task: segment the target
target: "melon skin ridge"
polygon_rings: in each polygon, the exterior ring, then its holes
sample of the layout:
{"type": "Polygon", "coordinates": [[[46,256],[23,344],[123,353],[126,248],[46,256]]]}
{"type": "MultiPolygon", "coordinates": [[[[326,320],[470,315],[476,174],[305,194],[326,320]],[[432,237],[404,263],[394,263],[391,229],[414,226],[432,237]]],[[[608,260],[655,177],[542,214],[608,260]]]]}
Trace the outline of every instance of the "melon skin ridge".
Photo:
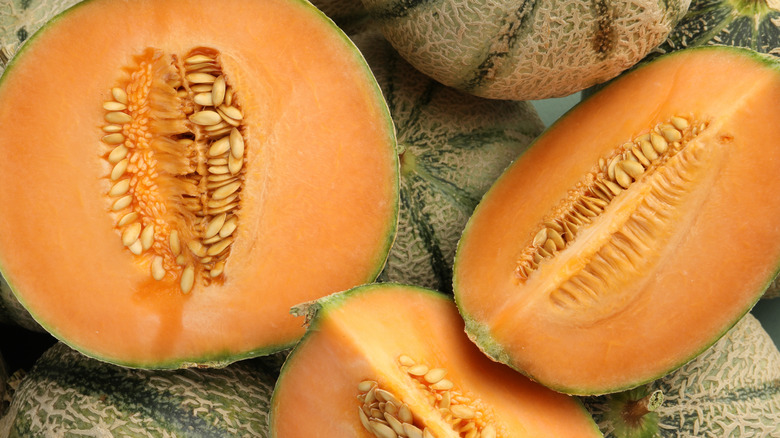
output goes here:
{"type": "MultiPolygon", "coordinates": [[[[585,397],[622,392],[648,384],[664,376],[662,375],[652,376],[642,380],[636,380],[620,387],[611,388],[607,391],[594,391],[577,387],[557,385],[540,379],[513,363],[507,350],[491,336],[488,326],[479,322],[478,315],[469,314],[464,307],[459,297],[457,253],[461,250],[462,238],[456,252],[456,260],[454,266],[454,279],[455,301],[466,324],[466,331],[469,337],[487,356],[496,361],[504,363],[532,380],[537,381],[554,390],[568,394],[572,394],[585,397]]],[[[661,55],[665,58],[680,56],[698,51],[712,51],[733,52],[755,61],[763,67],[780,74],[780,64],[776,57],[739,47],[714,45],[687,48],[683,51],[677,51],[661,55]]],[[[692,352],[687,359],[683,359],[665,373],[670,373],[678,369],[697,356],[702,354],[732,329],[755,305],[761,299],[761,294],[755,294],[755,298],[736,312],[732,321],[718,333],[713,333],[712,340],[697,351],[692,352]]],[[[550,126],[531,144],[526,153],[534,148],[556,126],[570,113],[577,107],[570,109],[550,126]]],[[[780,260],[774,266],[772,273],[757,290],[764,290],[766,286],[771,285],[775,277],[780,275],[780,260]]],[[[638,71],[653,64],[658,58],[649,57],[632,68],[630,72],[638,71]]],[[[495,180],[494,186],[498,185],[508,172],[505,172],[495,180]]],[[[463,232],[463,236],[467,235],[471,228],[469,222],[463,232]]],[[[619,75],[610,84],[620,82],[624,75],[619,75]]],[[[584,97],[583,102],[591,98],[594,93],[584,97]]],[[[484,196],[490,196],[490,189],[484,196]]]]}

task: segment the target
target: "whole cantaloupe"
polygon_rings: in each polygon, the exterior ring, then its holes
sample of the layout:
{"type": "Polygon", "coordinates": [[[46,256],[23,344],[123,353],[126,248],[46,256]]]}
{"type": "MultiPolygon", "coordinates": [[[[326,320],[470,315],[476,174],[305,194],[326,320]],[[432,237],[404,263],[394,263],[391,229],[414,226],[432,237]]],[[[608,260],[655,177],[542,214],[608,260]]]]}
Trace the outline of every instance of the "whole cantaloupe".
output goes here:
{"type": "Polygon", "coordinates": [[[658,1],[654,0],[540,1],[521,0],[467,1],[450,0],[399,2],[388,0],[363,0],[364,4],[387,38],[412,65],[442,83],[480,96],[501,99],[530,100],[567,95],[614,77],[640,60],[664,39],[687,10],[690,0],[658,1]]]}

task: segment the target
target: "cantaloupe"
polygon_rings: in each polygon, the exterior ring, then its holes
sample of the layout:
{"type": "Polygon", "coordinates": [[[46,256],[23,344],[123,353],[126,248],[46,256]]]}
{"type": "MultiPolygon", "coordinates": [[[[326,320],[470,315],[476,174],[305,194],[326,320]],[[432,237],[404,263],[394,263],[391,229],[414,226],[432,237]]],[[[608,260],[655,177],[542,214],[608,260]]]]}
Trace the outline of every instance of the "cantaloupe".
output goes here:
{"type": "Polygon", "coordinates": [[[271,405],[271,436],[277,438],[322,437],[356,438],[361,437],[456,438],[597,437],[601,434],[590,416],[576,398],[557,393],[532,382],[509,368],[491,361],[470,342],[463,332],[463,321],[450,297],[427,289],[390,282],[358,287],[299,307],[298,312],[311,318],[306,335],[287,358],[276,384],[271,405]]]}
{"type": "Polygon", "coordinates": [[[469,221],[460,242],[454,265],[454,293],[471,338],[490,356],[559,391],[581,394],[612,393],[658,379],[693,358],[722,336],[758,300],[780,265],[780,227],[776,226],[780,205],[780,180],[774,177],[780,169],[775,127],[780,126],[780,67],[774,59],[740,48],[710,47],[681,51],[662,57],[625,75],[580,104],[548,129],[492,186],[469,221]]]}
{"type": "Polygon", "coordinates": [[[309,4],[298,0],[160,1],[87,0],[68,10],[28,40],[0,78],[0,203],[0,268],[16,296],[42,326],[69,345],[92,356],[129,366],[169,368],[199,364],[217,365],[282,349],[296,342],[304,330],[287,311],[292,305],[374,280],[383,267],[395,234],[398,206],[398,164],[393,123],[378,86],[358,50],[337,26],[309,4]]]}
{"type": "Polygon", "coordinates": [[[104,437],[268,437],[268,410],[271,393],[281,362],[277,356],[243,361],[221,369],[149,370],[128,369],[88,358],[59,342],[46,352],[21,381],[7,415],[0,420],[0,437],[70,437],[81,436],[104,437]]]}
{"type": "Polygon", "coordinates": [[[401,171],[400,186],[401,203],[397,236],[379,280],[407,283],[452,293],[452,263],[457,242],[468,218],[484,193],[508,164],[524,151],[533,139],[541,133],[543,124],[533,106],[527,102],[491,100],[477,97],[442,85],[420,73],[400,57],[376,29],[351,36],[365,57],[384,94],[396,127],[401,171]]]}
{"type": "Polygon", "coordinates": [[[729,437],[772,437],[780,434],[780,352],[769,335],[756,318],[748,314],[720,340],[702,354],[673,373],[659,380],[632,390],[606,396],[586,398],[585,403],[606,436],[615,438],[694,437],[718,438],[729,437]]]}
{"type": "Polygon", "coordinates": [[[433,0],[421,1],[363,0],[366,9],[388,39],[411,64],[433,78],[447,85],[487,98],[527,100],[564,96],[614,77],[637,62],[663,41],[688,8],[690,0],[658,1],[654,0],[542,1],[483,1],[433,0]]]}

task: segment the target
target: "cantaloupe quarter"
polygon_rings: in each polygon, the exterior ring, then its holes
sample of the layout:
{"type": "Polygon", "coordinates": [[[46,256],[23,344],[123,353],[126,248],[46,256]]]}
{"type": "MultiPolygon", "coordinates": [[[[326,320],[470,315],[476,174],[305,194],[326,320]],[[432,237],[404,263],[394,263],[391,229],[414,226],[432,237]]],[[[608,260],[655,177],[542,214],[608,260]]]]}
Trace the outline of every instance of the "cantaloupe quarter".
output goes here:
{"type": "Polygon", "coordinates": [[[271,406],[271,436],[279,438],[316,436],[331,437],[492,437],[514,438],[548,436],[571,438],[601,436],[593,421],[575,398],[549,390],[506,367],[490,360],[471,343],[463,332],[463,323],[451,298],[428,289],[392,283],[363,286],[327,297],[298,309],[313,317],[306,334],[285,362],[275,388],[271,406]]]}
{"type": "Polygon", "coordinates": [[[560,391],[582,394],[606,393],[633,387],[671,372],[713,343],[752,307],[776,272],[780,258],[780,230],[777,226],[780,156],[774,127],[780,126],[780,68],[771,58],[736,48],[698,48],[665,56],[624,76],[569,112],[549,129],[493,185],[475,211],[462,236],[454,265],[454,292],[470,337],[489,355],[560,391]]]}
{"type": "Polygon", "coordinates": [[[308,3],[296,0],[247,1],[134,1],[90,0],[66,11],[28,41],[6,70],[0,82],[0,174],[0,266],[13,291],[38,322],[64,342],[89,355],[120,364],[143,367],[178,367],[195,363],[215,365],[284,348],[298,340],[304,330],[289,312],[290,306],[373,280],[381,270],[394,237],[398,207],[398,165],[393,124],[378,86],[358,50],[334,24],[308,3]]]}

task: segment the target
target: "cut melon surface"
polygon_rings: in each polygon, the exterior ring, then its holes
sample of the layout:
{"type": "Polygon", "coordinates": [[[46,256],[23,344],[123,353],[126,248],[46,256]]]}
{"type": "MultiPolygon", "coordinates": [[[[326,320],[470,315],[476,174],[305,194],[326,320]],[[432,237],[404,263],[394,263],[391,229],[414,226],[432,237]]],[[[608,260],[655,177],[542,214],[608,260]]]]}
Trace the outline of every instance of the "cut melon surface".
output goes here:
{"type": "Polygon", "coordinates": [[[0,79],[0,153],[0,201],[4,206],[0,219],[0,267],[18,298],[45,329],[87,355],[126,365],[163,369],[196,364],[221,364],[290,346],[303,334],[303,327],[288,313],[290,306],[373,280],[381,270],[394,237],[398,207],[398,166],[393,125],[377,84],[357,49],[335,25],[309,4],[295,0],[248,1],[88,0],[66,11],[27,42],[0,79]],[[219,80],[224,84],[221,100],[216,97],[219,80]]]}
{"type": "Polygon", "coordinates": [[[452,437],[601,437],[593,421],[575,398],[549,390],[505,366],[491,361],[470,342],[463,331],[463,322],[449,297],[428,289],[392,283],[383,283],[360,287],[324,298],[309,306],[308,312],[315,315],[303,339],[288,357],[276,385],[271,406],[271,435],[278,438],[311,436],[334,437],[377,437],[389,427],[399,436],[452,437]]]}
{"type": "Polygon", "coordinates": [[[613,392],[656,379],[685,363],[719,338],[754,304],[777,271],[780,258],[780,230],[775,224],[780,208],[778,175],[780,156],[774,129],[780,124],[780,69],[771,59],[733,48],[701,48],[668,55],[627,74],[566,114],[502,175],[477,208],[463,234],[455,260],[454,291],[470,336],[488,355],[559,391],[581,394],[613,392]]]}

